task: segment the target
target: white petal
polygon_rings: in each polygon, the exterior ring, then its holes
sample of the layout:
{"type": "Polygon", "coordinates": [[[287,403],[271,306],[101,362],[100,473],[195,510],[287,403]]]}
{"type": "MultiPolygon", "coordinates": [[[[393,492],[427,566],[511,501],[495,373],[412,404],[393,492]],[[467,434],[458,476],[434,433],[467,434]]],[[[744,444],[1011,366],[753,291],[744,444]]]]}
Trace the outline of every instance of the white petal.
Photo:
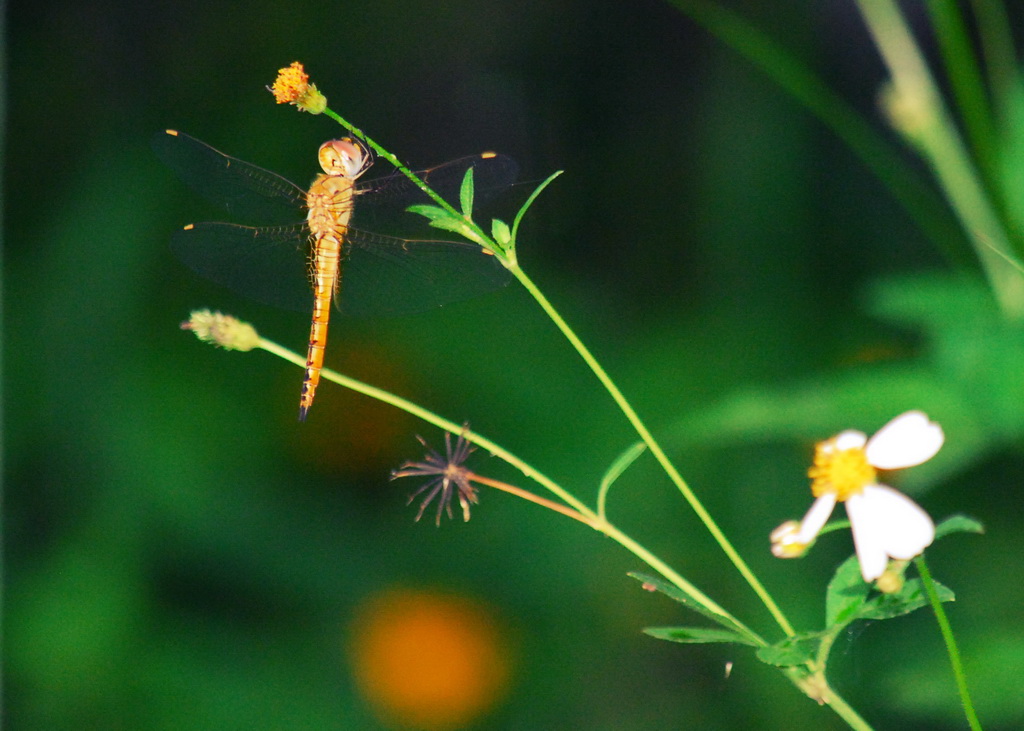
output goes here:
{"type": "Polygon", "coordinates": [[[867,436],[862,432],[855,430],[846,430],[835,436],[835,448],[838,452],[856,448],[863,448],[867,440],[867,436]]]}
{"type": "Polygon", "coordinates": [[[884,572],[889,558],[908,560],[918,555],[933,541],[935,531],[934,524],[926,512],[911,499],[890,487],[883,485],[868,485],[860,494],[852,496],[846,501],[847,511],[851,524],[857,555],[865,581],[874,581],[884,572]]]}
{"type": "Polygon", "coordinates": [[[836,503],[836,493],[827,493],[816,499],[800,524],[800,530],[796,537],[795,542],[806,544],[814,540],[829,518],[836,503]]]}
{"type": "Polygon", "coordinates": [[[911,411],[898,416],[885,425],[867,442],[866,453],[869,464],[880,469],[896,469],[918,465],[933,457],[940,449],[944,441],[944,435],[940,426],[934,422],[930,422],[925,414],[919,411],[911,411]]]}

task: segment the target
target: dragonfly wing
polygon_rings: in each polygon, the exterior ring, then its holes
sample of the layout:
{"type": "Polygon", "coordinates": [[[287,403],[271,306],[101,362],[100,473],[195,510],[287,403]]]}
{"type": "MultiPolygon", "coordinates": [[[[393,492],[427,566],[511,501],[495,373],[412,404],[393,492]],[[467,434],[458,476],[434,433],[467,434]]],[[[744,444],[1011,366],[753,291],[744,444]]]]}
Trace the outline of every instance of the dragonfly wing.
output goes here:
{"type": "Polygon", "coordinates": [[[405,240],[349,229],[339,295],[334,303],[342,314],[358,316],[377,315],[390,316],[416,313],[490,292],[507,284],[510,276],[495,257],[487,254],[476,244],[450,241],[405,240]]]}
{"type": "Polygon", "coordinates": [[[222,223],[198,223],[179,230],[172,237],[171,247],[180,260],[195,272],[244,296],[274,306],[309,312],[314,298],[309,284],[308,241],[305,228],[300,225],[258,228],[222,223]]]}
{"type": "Polygon", "coordinates": [[[186,134],[171,129],[157,134],[153,139],[152,146],[158,157],[195,191],[239,220],[255,223],[281,223],[295,221],[305,217],[305,191],[286,179],[262,168],[224,154],[186,134]]]}

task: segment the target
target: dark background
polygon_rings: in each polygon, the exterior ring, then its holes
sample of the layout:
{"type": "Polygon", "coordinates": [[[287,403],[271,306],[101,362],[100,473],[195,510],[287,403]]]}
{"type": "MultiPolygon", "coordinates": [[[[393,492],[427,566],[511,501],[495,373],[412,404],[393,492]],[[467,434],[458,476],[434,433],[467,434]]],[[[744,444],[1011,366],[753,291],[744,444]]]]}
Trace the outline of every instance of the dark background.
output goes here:
{"type": "MultiPolygon", "coordinates": [[[[215,351],[177,328],[191,309],[210,306],[252,321],[265,336],[304,353],[309,317],[258,306],[198,278],[174,259],[166,244],[175,227],[216,214],[154,158],[148,139],[169,126],[306,185],[314,174],[316,145],[340,132],[333,122],[275,105],[265,89],[279,67],[301,59],[333,108],[415,167],[491,148],[516,157],[529,182],[566,170],[535,205],[521,233],[520,260],[621,386],[731,538],[799,628],[819,627],[827,578],[850,551],[848,536],[832,537],[804,561],[781,563],[768,553],[768,532],[809,505],[805,474],[813,440],[850,426],[870,432],[909,406],[943,417],[941,402],[905,402],[865,390],[867,412],[829,419],[799,437],[767,428],[699,447],[704,413],[737,394],[762,395],[832,373],[858,372],[914,353],[916,335],[880,322],[864,310],[865,287],[885,276],[943,269],[945,263],[878,183],[838,140],[756,69],[673,8],[654,1],[282,3],[135,3],[9,2],[5,240],[5,715],[12,728],[389,728],[353,679],[353,621],[373,599],[397,587],[474,601],[497,630],[510,670],[498,699],[470,727],[499,729],[839,728],[843,725],[741,649],[663,644],[641,634],[641,627],[696,622],[668,599],[641,591],[625,572],[645,568],[613,542],[553,513],[485,488],[471,522],[413,523],[412,481],[389,483],[389,470],[421,455],[415,433],[439,446],[440,433],[392,409],[323,383],[307,424],[295,420],[302,371],[266,354],[215,351]]],[[[583,365],[521,288],[405,319],[333,321],[327,364],[473,426],[591,502],[606,466],[636,437],[583,365]]],[[[959,593],[952,614],[987,728],[1019,727],[1024,639],[1020,629],[1020,439],[943,474],[918,498],[934,516],[967,511],[989,525],[988,537],[956,537],[929,552],[936,576],[959,593]]],[[[922,613],[860,628],[834,654],[834,685],[878,728],[962,728],[953,683],[932,616],[922,613]]],[[[611,492],[610,518],[759,631],[776,636],[769,618],[647,456],[611,492]]],[[[795,52],[882,128],[874,100],[884,71],[857,15],[848,2],[746,3],[731,4],[795,52]]],[[[477,453],[474,470],[532,487],[499,461],[477,453]]],[[[827,378],[807,403],[829,400],[827,378]]]]}

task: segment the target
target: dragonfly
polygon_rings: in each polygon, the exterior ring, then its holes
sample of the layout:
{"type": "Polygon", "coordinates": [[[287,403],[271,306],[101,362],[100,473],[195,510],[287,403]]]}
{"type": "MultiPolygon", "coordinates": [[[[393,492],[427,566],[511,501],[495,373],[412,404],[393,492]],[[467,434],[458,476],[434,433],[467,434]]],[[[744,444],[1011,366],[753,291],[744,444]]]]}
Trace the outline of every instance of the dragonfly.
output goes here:
{"type": "MultiPolygon", "coordinates": [[[[153,146],[158,156],[191,188],[227,212],[257,225],[216,222],[190,224],[174,233],[170,246],[179,259],[193,271],[242,295],[275,306],[313,313],[298,418],[304,422],[313,402],[323,366],[331,304],[342,314],[359,316],[411,314],[490,292],[507,284],[510,276],[495,256],[471,242],[401,238],[356,228],[363,216],[388,219],[412,203],[433,203],[410,179],[398,172],[368,181],[358,181],[373,163],[373,156],[362,143],[352,138],[333,139],[320,146],[318,157],[322,171],[306,189],[274,173],[225,154],[181,132],[169,129],[155,136],[153,146]]],[[[514,182],[518,167],[509,157],[490,152],[462,158],[415,173],[418,177],[449,200],[458,191],[467,171],[472,169],[477,201],[499,192],[514,182]]]]}

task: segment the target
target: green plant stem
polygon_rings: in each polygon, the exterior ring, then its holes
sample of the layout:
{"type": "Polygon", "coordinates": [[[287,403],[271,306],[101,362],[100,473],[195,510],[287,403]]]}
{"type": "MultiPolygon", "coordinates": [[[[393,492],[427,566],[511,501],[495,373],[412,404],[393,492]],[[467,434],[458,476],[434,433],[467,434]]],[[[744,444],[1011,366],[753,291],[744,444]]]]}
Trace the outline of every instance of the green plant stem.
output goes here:
{"type": "Polygon", "coordinates": [[[857,713],[829,684],[822,668],[814,663],[809,663],[805,666],[780,668],[784,675],[802,692],[811,699],[821,704],[828,706],[853,729],[857,731],[872,731],[872,726],[857,713]]]}
{"type": "Polygon", "coordinates": [[[909,112],[904,132],[916,145],[931,166],[938,182],[970,240],[1003,313],[1014,320],[1024,317],[1024,280],[1012,269],[1005,265],[1005,258],[1014,258],[1013,248],[1008,237],[947,111],[922,55],[896,4],[891,0],[857,0],[862,15],[889,70],[898,105],[909,112]]]}
{"type": "Polygon", "coordinates": [[[969,692],[961,658],[952,629],[936,589],[935,584],[922,554],[914,560],[921,577],[922,582],[936,617],[947,651],[957,686],[964,712],[971,729],[975,731],[981,731],[982,727],[975,711],[969,692]]]}
{"type": "Polygon", "coordinates": [[[467,477],[470,481],[502,491],[554,511],[578,521],[596,530],[601,530],[599,521],[593,519],[587,515],[547,498],[542,497],[520,487],[468,471],[467,477]]]}
{"type": "Polygon", "coordinates": [[[853,729],[857,731],[872,731],[872,726],[865,720],[837,693],[826,683],[824,692],[821,700],[825,703],[853,729]]]}
{"type": "Polygon", "coordinates": [[[995,127],[978,60],[972,48],[968,30],[959,5],[945,0],[929,0],[926,4],[933,24],[943,59],[945,72],[950,81],[950,86],[956,102],[955,107],[960,113],[967,136],[989,190],[997,191],[997,141],[995,127]]]}
{"type": "Polygon", "coordinates": [[[566,338],[602,384],[666,473],[679,490],[732,563],[765,605],[776,621],[788,636],[796,633],[781,610],[738,553],[668,458],[656,440],[611,378],[557,311],[521,268],[514,263],[509,269],[533,297],[566,338]]]}
{"type": "MultiPolygon", "coordinates": [[[[726,620],[739,632],[760,646],[766,644],[762,638],[672,569],[663,561],[588,507],[555,482],[518,457],[483,436],[471,431],[463,431],[463,427],[397,395],[325,368],[321,373],[322,378],[395,407],[453,434],[463,434],[464,438],[484,449],[521,471],[524,475],[541,485],[573,508],[589,526],[607,535],[642,560],[689,596],[726,620]]],[[[302,368],[306,366],[305,358],[267,339],[259,338],[259,347],[302,368]]]]}
{"type": "Polygon", "coordinates": [[[871,729],[870,725],[834,690],[828,682],[825,672],[828,664],[828,657],[841,629],[835,626],[822,637],[814,662],[810,664],[813,672],[806,679],[808,686],[814,689],[820,694],[818,699],[827,704],[853,728],[862,730],[871,729]]]}
{"type": "Polygon", "coordinates": [[[702,593],[656,556],[626,534],[607,521],[603,521],[603,525],[600,530],[642,560],[676,586],[684,591],[707,608],[729,621],[735,629],[753,642],[760,646],[768,645],[764,639],[702,593]]]}

